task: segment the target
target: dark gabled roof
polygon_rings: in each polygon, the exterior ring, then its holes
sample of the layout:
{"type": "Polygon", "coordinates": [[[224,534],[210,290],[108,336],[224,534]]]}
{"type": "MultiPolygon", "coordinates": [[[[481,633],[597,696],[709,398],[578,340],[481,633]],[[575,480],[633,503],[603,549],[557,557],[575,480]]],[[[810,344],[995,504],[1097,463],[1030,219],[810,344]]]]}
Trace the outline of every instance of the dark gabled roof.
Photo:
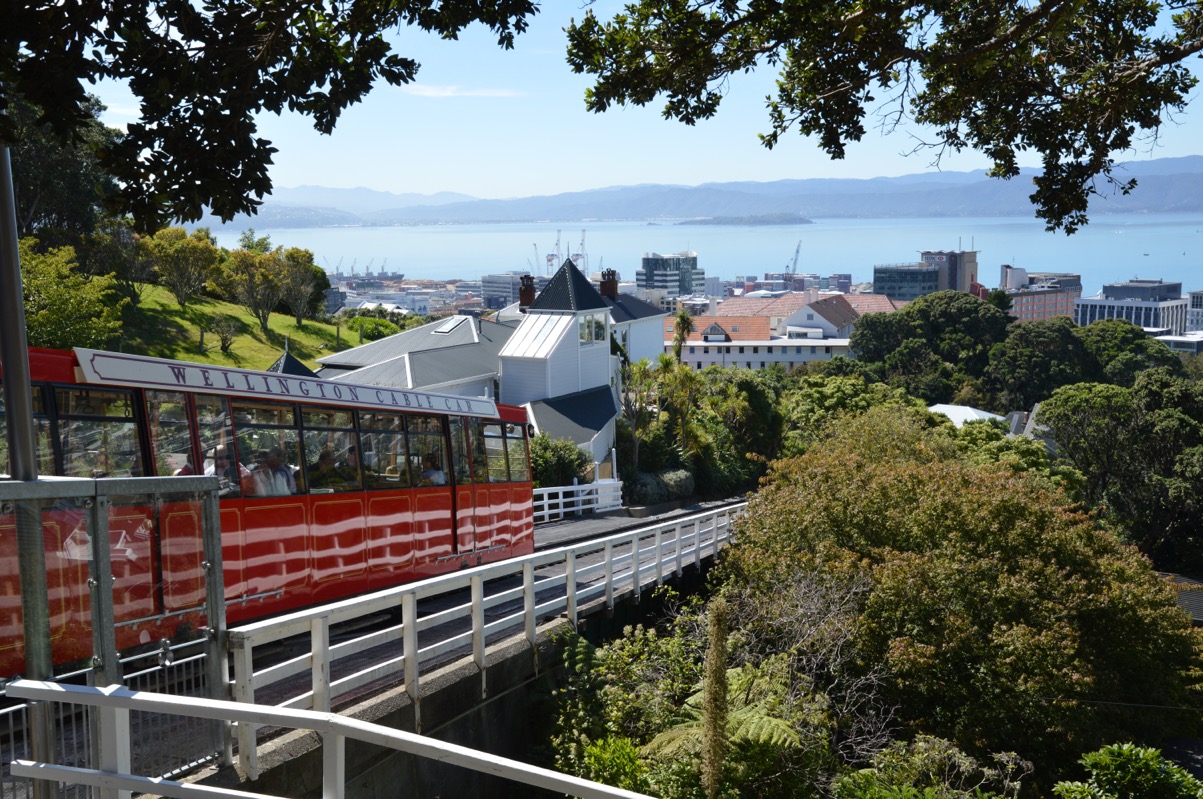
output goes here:
{"type": "Polygon", "coordinates": [[[567,259],[548,284],[529,307],[527,311],[544,311],[548,312],[561,311],[576,312],[594,310],[604,310],[609,307],[598,290],[579,270],[571,259],[567,259]]]}
{"type": "Polygon", "coordinates": [[[616,300],[603,295],[602,300],[609,306],[613,321],[620,324],[625,322],[657,316],[667,315],[664,310],[643,300],[628,294],[619,294],[616,300]]]}
{"type": "Polygon", "coordinates": [[[318,375],[296,358],[286,351],[265,371],[295,376],[304,377],[317,377],[318,375]]]}
{"type": "Polygon", "coordinates": [[[617,415],[617,409],[612,390],[606,385],[597,388],[530,403],[531,410],[539,430],[553,438],[569,439],[578,444],[588,443],[617,415]]]}

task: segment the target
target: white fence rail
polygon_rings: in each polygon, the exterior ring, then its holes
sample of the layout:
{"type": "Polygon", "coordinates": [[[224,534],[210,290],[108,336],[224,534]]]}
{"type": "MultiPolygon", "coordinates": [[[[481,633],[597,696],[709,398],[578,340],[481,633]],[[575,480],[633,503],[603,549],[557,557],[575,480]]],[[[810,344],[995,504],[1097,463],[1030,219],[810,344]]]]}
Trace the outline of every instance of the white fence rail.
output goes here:
{"type": "MultiPolygon", "coordinates": [[[[483,566],[240,627],[228,633],[234,668],[234,699],[249,705],[266,696],[277,707],[325,712],[342,697],[384,678],[403,676],[405,692],[414,700],[415,717],[420,731],[420,682],[423,665],[439,666],[460,653],[469,654],[484,674],[487,643],[522,632],[533,646],[538,622],[564,614],[575,624],[579,609],[596,602],[612,608],[618,596],[628,592],[638,597],[646,586],[663,583],[667,576],[716,553],[729,540],[731,520],[745,506],[738,504],[492,565],[483,566]],[[308,635],[308,650],[255,671],[254,657],[257,648],[308,635]],[[400,623],[335,642],[331,638],[331,628],[354,620],[400,612],[400,623]]],[[[239,761],[251,780],[258,776],[256,723],[253,719],[238,725],[239,761]]]]}
{"type": "Polygon", "coordinates": [[[100,688],[21,680],[7,686],[10,697],[96,707],[103,734],[99,769],[17,759],[11,765],[12,774],[30,779],[86,785],[96,788],[103,797],[135,792],[182,799],[202,797],[231,797],[269,799],[264,795],[130,774],[129,754],[131,747],[130,715],[134,711],[231,722],[240,726],[265,725],[313,731],[321,737],[323,750],[322,799],[342,799],[346,792],[345,741],[352,739],[432,759],[533,786],[586,799],[646,799],[644,795],[607,786],[396,729],[326,713],[134,691],[115,686],[100,688]]]}
{"type": "Polygon", "coordinates": [[[534,523],[538,524],[584,513],[600,512],[622,508],[622,482],[618,480],[599,480],[586,484],[534,489],[534,523]]]}

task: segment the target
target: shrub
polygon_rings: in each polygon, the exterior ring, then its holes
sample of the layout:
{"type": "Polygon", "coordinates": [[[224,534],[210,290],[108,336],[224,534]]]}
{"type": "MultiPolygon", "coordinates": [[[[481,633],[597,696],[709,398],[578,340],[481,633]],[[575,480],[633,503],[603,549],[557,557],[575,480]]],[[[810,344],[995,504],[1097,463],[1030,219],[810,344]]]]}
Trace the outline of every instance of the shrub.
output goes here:
{"type": "Polygon", "coordinates": [[[681,469],[669,469],[661,472],[657,475],[665,487],[668,499],[679,499],[693,496],[695,489],[695,483],[693,475],[688,471],[681,469]]]}
{"type": "Polygon", "coordinates": [[[565,439],[554,439],[542,432],[531,440],[530,450],[531,454],[533,480],[536,487],[548,487],[572,485],[575,478],[583,483],[589,481],[590,477],[587,472],[591,465],[589,456],[572,441],[565,439]]]}

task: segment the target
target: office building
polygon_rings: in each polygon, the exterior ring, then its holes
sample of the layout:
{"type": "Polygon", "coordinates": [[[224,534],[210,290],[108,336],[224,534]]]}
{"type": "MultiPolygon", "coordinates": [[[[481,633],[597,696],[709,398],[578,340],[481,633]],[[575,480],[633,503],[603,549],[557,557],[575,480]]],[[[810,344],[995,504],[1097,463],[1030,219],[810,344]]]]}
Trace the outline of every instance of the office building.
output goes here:
{"type": "Polygon", "coordinates": [[[1089,298],[1079,298],[1075,303],[1075,321],[1080,327],[1102,319],[1124,319],[1144,329],[1179,336],[1186,331],[1189,300],[1182,297],[1181,282],[1168,282],[1158,279],[1134,279],[1125,283],[1105,284],[1100,296],[1089,298]]]}

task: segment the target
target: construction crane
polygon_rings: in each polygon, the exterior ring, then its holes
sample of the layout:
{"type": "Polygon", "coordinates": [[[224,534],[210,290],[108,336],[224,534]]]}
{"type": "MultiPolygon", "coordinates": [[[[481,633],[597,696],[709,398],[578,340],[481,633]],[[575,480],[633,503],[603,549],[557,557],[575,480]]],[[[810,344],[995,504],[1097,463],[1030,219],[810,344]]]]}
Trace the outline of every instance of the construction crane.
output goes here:
{"type": "Polygon", "coordinates": [[[799,240],[793,258],[792,263],[789,270],[791,275],[796,274],[802,241],[803,240],[799,240]]]}

